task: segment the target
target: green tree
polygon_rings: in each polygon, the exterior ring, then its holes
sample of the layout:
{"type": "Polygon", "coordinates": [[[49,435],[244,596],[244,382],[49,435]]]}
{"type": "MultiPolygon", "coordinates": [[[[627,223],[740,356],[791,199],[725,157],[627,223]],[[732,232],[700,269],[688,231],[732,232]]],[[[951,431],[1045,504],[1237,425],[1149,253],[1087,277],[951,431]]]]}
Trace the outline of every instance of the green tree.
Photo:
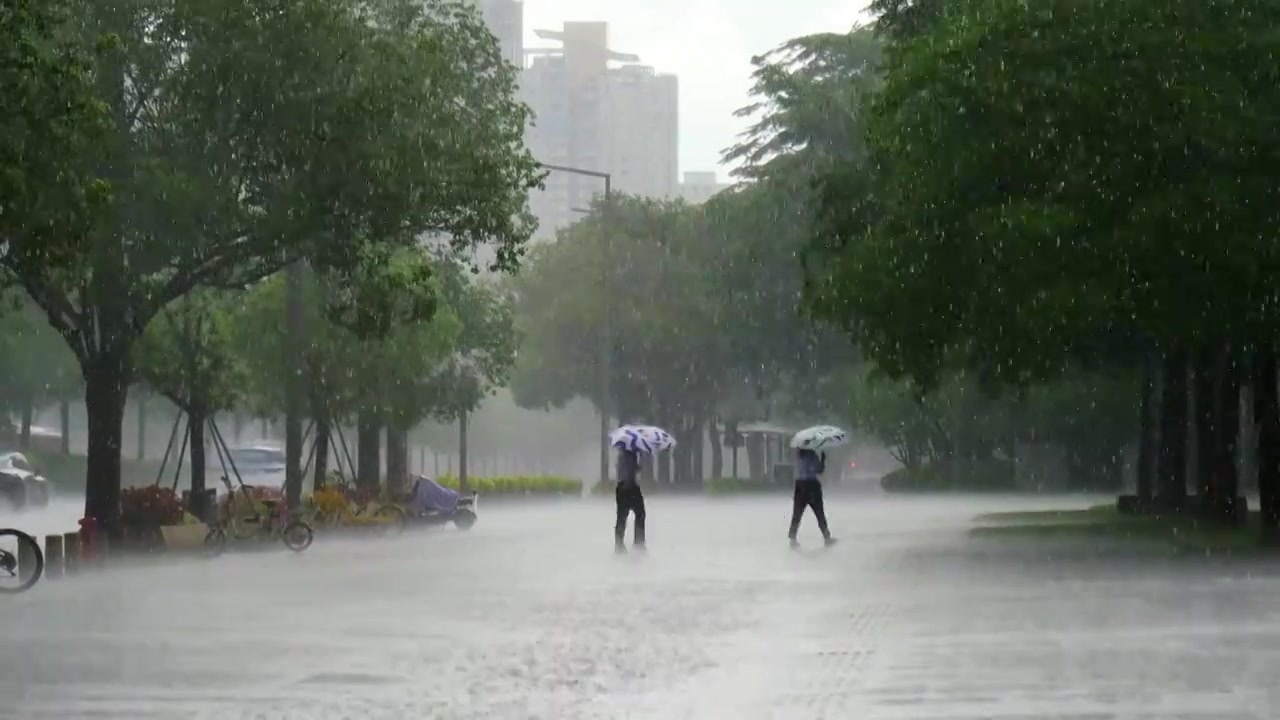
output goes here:
{"type": "MultiPolygon", "coordinates": [[[[609,343],[611,406],[624,421],[645,421],[663,425],[682,438],[699,437],[725,389],[736,380],[727,371],[728,338],[737,319],[713,281],[721,256],[699,210],[684,204],[622,196],[615,199],[605,218],[603,206],[562,234],[557,242],[537,249],[515,283],[520,315],[517,325],[524,339],[512,387],[517,403],[528,408],[559,406],[580,395],[599,405],[599,362],[601,344],[609,343]]],[[[702,444],[688,441],[674,453],[674,480],[680,483],[701,482],[698,459],[689,453],[702,444]]],[[[664,455],[658,469],[667,474],[664,455]]]]}
{"type": "Polygon", "coordinates": [[[378,418],[389,393],[385,383],[404,383],[405,373],[418,372],[432,351],[416,342],[433,337],[422,329],[449,324],[448,308],[437,324],[439,285],[431,271],[429,255],[420,247],[399,250],[390,257],[370,256],[346,273],[307,273],[303,285],[304,329],[306,340],[301,357],[289,356],[282,308],[287,290],[283,273],[256,285],[244,300],[244,311],[237,328],[236,344],[248,371],[246,406],[257,416],[276,416],[285,410],[286,381],[293,373],[303,373],[306,389],[306,410],[314,425],[316,481],[322,483],[327,471],[333,431],[361,413],[378,418]],[[395,359],[402,358],[408,365],[398,364],[395,359]]]}
{"type": "Polygon", "coordinates": [[[818,416],[844,410],[823,390],[829,376],[857,359],[846,336],[806,315],[801,300],[807,277],[820,273],[821,265],[808,262],[816,202],[813,174],[825,168],[863,165],[866,155],[862,108],[879,83],[880,44],[868,28],[856,28],[850,32],[818,34],[793,39],[754,59],[752,101],[737,113],[753,122],[739,143],[725,152],[727,161],[741,163],[739,186],[707,202],[706,213],[720,252],[715,280],[725,305],[735,310],[724,374],[743,385],[720,410],[730,426],[740,419],[758,419],[779,412],[818,416]]]}
{"type": "Polygon", "coordinates": [[[93,48],[79,44],[73,18],[87,10],[85,4],[74,0],[3,0],[0,4],[0,97],[4,97],[6,110],[0,118],[0,253],[25,262],[47,264],[66,260],[68,238],[82,235],[92,226],[94,215],[107,197],[108,187],[87,157],[106,127],[107,114],[93,93],[93,48]]]}
{"type": "MultiPolygon", "coordinates": [[[[78,389],[78,375],[74,357],[58,334],[50,328],[42,313],[21,291],[10,294],[0,301],[7,310],[0,317],[0,363],[5,368],[0,380],[0,409],[6,417],[12,412],[19,416],[18,439],[19,449],[30,449],[31,428],[35,412],[48,403],[66,400],[78,389]]],[[[7,426],[3,434],[10,434],[7,426]]]]}
{"type": "Polygon", "coordinates": [[[235,346],[235,328],[239,320],[241,298],[238,294],[201,290],[189,294],[166,307],[152,321],[134,348],[137,377],[151,390],[167,398],[187,415],[187,442],[190,472],[190,489],[195,497],[206,490],[207,450],[205,440],[210,421],[217,413],[235,408],[245,390],[246,373],[235,346]]]}
{"type": "MultiPolygon", "coordinates": [[[[889,373],[932,386],[955,359],[999,382],[1018,386],[1058,377],[1080,346],[1118,327],[1165,351],[1163,491],[1173,503],[1185,496],[1185,376],[1192,354],[1228,355],[1227,347],[1271,337],[1274,327],[1275,226],[1277,215],[1260,160],[1276,150],[1277,130],[1264,118],[1278,91],[1265,68],[1276,47],[1265,27],[1278,10],[1265,2],[1197,5],[1104,2],[1071,7],[979,0],[949,6],[933,28],[898,46],[873,110],[870,138],[876,173],[836,169],[825,172],[819,241],[835,248],[817,307],[855,333],[865,352],[889,373]],[[874,216],[857,211],[871,184],[874,216]]],[[[1213,494],[1234,500],[1233,453],[1215,445],[1221,485],[1213,494]]],[[[1232,413],[1226,413],[1216,437],[1233,446],[1232,413]]],[[[1221,407],[1233,408],[1234,376],[1227,370],[1221,407]]]]}
{"type": "Polygon", "coordinates": [[[525,208],[527,190],[539,183],[540,171],[521,143],[528,110],[514,98],[515,77],[475,10],[457,0],[352,2],[340,0],[288,0],[268,13],[232,0],[137,1],[91,4],[83,19],[89,36],[114,39],[93,73],[112,122],[109,135],[86,159],[111,183],[114,193],[104,220],[68,238],[74,261],[55,269],[44,261],[40,237],[15,236],[4,261],[75,352],[83,373],[90,434],[86,512],[111,528],[118,512],[120,432],[134,343],[160,309],[199,286],[244,286],[302,257],[322,268],[344,268],[358,262],[367,244],[410,244],[424,231],[445,234],[458,249],[486,242],[497,245],[497,265],[514,265],[532,226],[525,208]]]}

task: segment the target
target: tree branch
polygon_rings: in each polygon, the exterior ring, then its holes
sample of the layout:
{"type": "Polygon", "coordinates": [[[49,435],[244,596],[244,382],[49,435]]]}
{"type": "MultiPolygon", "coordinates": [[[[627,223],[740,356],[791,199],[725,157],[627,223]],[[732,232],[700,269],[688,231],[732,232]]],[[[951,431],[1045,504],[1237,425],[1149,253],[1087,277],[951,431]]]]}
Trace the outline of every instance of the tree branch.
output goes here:
{"type": "Polygon", "coordinates": [[[65,294],[57,292],[43,277],[30,273],[14,273],[19,279],[28,295],[44,312],[50,324],[66,341],[82,367],[87,364],[89,354],[83,327],[76,327],[74,321],[81,317],[71,301],[65,294]]]}

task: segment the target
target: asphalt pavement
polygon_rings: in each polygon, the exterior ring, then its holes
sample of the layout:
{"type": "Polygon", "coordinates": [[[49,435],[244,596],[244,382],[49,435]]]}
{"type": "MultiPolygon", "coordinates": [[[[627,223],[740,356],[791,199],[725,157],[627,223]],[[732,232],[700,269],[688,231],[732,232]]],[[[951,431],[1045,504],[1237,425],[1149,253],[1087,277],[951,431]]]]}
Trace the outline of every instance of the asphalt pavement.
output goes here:
{"type": "MultiPolygon", "coordinates": [[[[1089,505],[1091,499],[896,498],[865,494],[827,499],[839,545],[824,550],[810,517],[802,528],[802,550],[789,550],[785,535],[790,498],[649,499],[649,553],[613,553],[610,501],[483,505],[475,529],[414,532],[394,540],[340,540],[323,536],[302,556],[285,551],[232,554],[210,561],[129,568],[39,585],[22,596],[0,597],[0,718],[191,719],[643,718],[916,720],[1158,718],[1163,720],[1273,718],[1280,714],[1280,603],[1280,572],[1269,565],[1145,556],[1077,547],[1009,545],[967,537],[971,518],[982,511],[1089,505]]],[[[69,523],[71,509],[22,518],[23,527],[40,532],[69,523]]]]}

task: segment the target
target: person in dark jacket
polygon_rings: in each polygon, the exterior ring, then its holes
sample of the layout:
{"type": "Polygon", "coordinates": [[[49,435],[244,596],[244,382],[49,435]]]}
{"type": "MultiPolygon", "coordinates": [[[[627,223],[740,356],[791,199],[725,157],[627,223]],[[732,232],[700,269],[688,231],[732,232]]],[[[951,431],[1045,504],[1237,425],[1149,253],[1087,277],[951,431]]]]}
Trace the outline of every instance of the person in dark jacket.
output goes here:
{"type": "Polygon", "coordinates": [[[797,456],[793,502],[793,509],[789,532],[789,537],[792,547],[798,547],[797,534],[802,517],[806,507],[813,510],[826,545],[833,545],[836,541],[830,533],[824,507],[822,486],[819,477],[825,470],[825,453],[820,454],[810,449],[802,448],[797,450],[797,456]]]}
{"type": "Polygon", "coordinates": [[[642,551],[645,547],[645,524],[646,514],[643,494],[638,483],[640,468],[639,454],[633,450],[619,449],[616,468],[617,484],[615,493],[616,501],[615,547],[618,552],[625,552],[624,540],[628,515],[634,512],[634,546],[642,551]]]}

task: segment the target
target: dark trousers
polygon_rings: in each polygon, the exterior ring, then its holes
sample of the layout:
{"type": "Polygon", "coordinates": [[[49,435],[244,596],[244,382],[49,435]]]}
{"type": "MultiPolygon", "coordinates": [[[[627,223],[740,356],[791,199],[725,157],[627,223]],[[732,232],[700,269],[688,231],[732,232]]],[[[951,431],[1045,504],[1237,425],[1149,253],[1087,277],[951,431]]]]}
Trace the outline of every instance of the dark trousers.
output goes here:
{"type": "Polygon", "coordinates": [[[616,488],[616,512],[615,539],[617,544],[623,544],[625,534],[628,514],[633,512],[635,516],[634,527],[634,542],[638,545],[645,545],[645,523],[646,515],[644,498],[639,485],[620,484],[616,488]]]}
{"type": "Polygon", "coordinates": [[[815,479],[805,479],[795,481],[793,501],[793,509],[789,533],[791,540],[796,538],[801,520],[806,507],[812,509],[818,523],[820,531],[825,538],[829,538],[830,534],[824,508],[823,495],[821,482],[815,479]]]}

